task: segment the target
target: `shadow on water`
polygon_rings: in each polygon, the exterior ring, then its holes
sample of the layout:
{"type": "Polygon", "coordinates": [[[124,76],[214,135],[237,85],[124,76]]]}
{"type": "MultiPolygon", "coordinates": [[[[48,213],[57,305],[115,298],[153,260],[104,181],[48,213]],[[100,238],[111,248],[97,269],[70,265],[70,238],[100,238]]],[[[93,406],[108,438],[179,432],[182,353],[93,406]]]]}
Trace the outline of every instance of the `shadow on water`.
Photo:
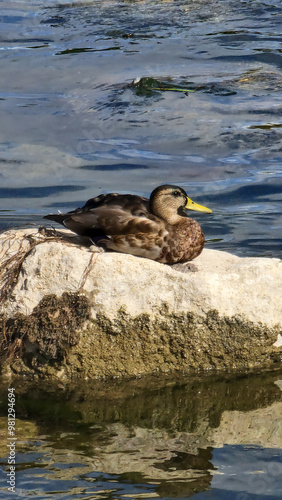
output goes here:
{"type": "Polygon", "coordinates": [[[79,423],[86,428],[94,424],[111,424],[117,421],[127,426],[140,426],[146,428],[167,429],[170,433],[175,431],[194,433],[201,427],[204,420],[208,427],[215,428],[219,426],[223,411],[239,411],[248,412],[269,406],[282,398],[281,390],[274,382],[282,375],[279,371],[258,373],[242,373],[238,375],[201,375],[194,377],[149,376],[137,379],[83,382],[67,386],[55,384],[49,388],[42,382],[21,384],[15,381],[18,409],[17,414],[18,418],[33,420],[46,432],[48,428],[52,433],[54,424],[70,429],[79,423]]]}
{"type": "MultiPolygon", "coordinates": [[[[137,499],[152,494],[160,498],[187,498],[197,493],[214,491],[228,489],[232,499],[232,478],[235,474],[239,492],[245,480],[245,470],[240,470],[240,455],[252,477],[247,486],[255,498],[265,498],[266,491],[257,497],[253,485],[255,470],[258,466],[273,479],[271,495],[275,498],[281,485],[276,471],[282,467],[281,437],[282,385],[282,370],[273,372],[232,375],[200,375],[196,377],[145,377],[139,380],[90,381],[68,386],[29,382],[15,384],[18,441],[17,446],[18,457],[17,468],[21,490],[25,492],[25,480],[35,481],[33,488],[38,496],[36,478],[42,477],[41,486],[44,493],[53,488],[54,495],[60,491],[69,492],[69,498],[77,498],[71,488],[84,488],[83,496],[100,492],[98,498],[122,498],[128,494],[137,499]],[[109,497],[108,489],[113,490],[115,495],[109,497]],[[277,462],[275,469],[272,461],[277,462]],[[273,470],[268,470],[272,463],[273,470]]],[[[0,411],[1,433],[5,436],[7,389],[2,386],[0,411]]],[[[2,465],[5,466],[6,444],[4,439],[1,445],[2,465]]]]}

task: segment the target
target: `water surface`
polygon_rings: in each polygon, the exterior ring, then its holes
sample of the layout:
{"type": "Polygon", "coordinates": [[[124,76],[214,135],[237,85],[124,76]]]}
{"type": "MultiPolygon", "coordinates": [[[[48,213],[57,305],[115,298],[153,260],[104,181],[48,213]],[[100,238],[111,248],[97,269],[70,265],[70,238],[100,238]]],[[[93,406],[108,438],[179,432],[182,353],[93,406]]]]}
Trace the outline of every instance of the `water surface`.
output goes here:
{"type": "MultiPolygon", "coordinates": [[[[145,377],[139,380],[88,382],[55,386],[29,382],[15,384],[17,417],[16,425],[17,445],[17,498],[60,499],[149,499],[156,498],[164,500],[194,498],[198,500],[216,499],[239,500],[256,499],[265,500],[281,498],[282,476],[282,373],[276,372],[217,376],[199,375],[192,377],[145,377]]],[[[5,489],[6,459],[7,389],[2,383],[0,408],[1,436],[0,452],[2,469],[0,479],[0,499],[9,498],[5,489]]]]}
{"type": "Polygon", "coordinates": [[[0,57],[1,61],[0,86],[0,181],[0,228],[27,222],[40,224],[46,212],[71,209],[81,205],[95,194],[107,191],[131,192],[148,195],[155,186],[162,183],[175,183],[186,189],[191,197],[213,209],[214,216],[194,215],[204,227],[209,246],[219,249],[226,249],[241,255],[280,256],[282,219],[281,214],[281,41],[282,6],[279,0],[257,1],[211,0],[163,2],[159,1],[40,1],[20,2],[1,0],[0,5],[0,57]],[[180,92],[157,92],[149,97],[136,95],[131,85],[132,81],[141,77],[152,77],[195,90],[187,95],[180,92]]]}

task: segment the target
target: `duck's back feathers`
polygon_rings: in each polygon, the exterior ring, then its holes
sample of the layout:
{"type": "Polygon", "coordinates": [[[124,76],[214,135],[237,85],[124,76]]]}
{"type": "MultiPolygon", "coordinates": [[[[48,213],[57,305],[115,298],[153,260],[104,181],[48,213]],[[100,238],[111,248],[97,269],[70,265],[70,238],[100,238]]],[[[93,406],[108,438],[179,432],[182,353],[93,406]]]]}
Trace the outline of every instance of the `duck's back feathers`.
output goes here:
{"type": "Polygon", "coordinates": [[[135,195],[127,194],[122,195],[117,193],[110,193],[108,194],[102,194],[96,197],[89,199],[82,208],[77,210],[94,209],[103,206],[117,206],[125,210],[133,215],[146,214],[149,212],[149,200],[143,197],[135,195]]]}

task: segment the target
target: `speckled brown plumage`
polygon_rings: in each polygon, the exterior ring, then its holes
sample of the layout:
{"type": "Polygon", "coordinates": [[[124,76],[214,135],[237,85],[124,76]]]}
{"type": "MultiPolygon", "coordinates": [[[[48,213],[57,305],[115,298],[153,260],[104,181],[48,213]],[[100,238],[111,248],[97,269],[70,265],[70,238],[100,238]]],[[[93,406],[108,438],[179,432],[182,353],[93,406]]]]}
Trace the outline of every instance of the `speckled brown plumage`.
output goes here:
{"type": "Polygon", "coordinates": [[[106,249],[148,258],[160,262],[170,264],[190,261],[200,254],[204,246],[204,237],[200,225],[194,220],[188,217],[184,209],[190,209],[198,211],[211,212],[211,210],[196,204],[190,200],[184,190],[176,186],[164,185],[157,188],[153,191],[149,199],[130,194],[122,195],[115,193],[100,195],[87,201],[83,207],[64,214],[51,214],[44,217],[60,223],[77,234],[90,237],[95,243],[106,249]]]}

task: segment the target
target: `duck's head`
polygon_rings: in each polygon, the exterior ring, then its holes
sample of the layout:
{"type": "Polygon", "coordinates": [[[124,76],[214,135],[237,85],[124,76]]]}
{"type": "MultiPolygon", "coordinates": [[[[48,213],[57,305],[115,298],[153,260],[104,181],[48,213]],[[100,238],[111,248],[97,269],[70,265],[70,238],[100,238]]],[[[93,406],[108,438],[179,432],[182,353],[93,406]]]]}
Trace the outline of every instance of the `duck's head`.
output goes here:
{"type": "Polygon", "coordinates": [[[182,188],[172,185],[163,185],[158,187],[151,193],[150,200],[150,212],[164,220],[170,224],[174,224],[179,221],[179,217],[186,215],[183,209],[187,209],[201,212],[212,213],[212,210],[206,207],[197,204],[190,199],[182,188]]]}

